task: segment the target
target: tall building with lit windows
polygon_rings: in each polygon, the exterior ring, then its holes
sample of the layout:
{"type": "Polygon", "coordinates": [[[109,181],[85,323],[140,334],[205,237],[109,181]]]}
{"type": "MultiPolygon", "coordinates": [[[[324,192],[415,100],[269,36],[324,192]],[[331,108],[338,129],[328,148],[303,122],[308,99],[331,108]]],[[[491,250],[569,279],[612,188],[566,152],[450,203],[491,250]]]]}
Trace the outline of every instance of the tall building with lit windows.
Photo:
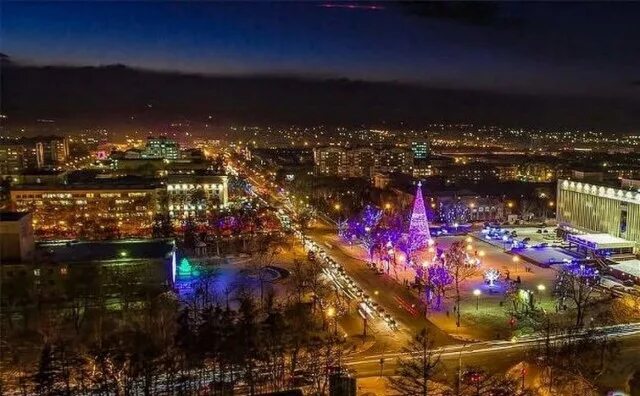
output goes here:
{"type": "Polygon", "coordinates": [[[317,174],[322,175],[347,176],[348,172],[348,162],[347,149],[340,147],[322,147],[314,150],[314,160],[317,174]]]}
{"type": "Polygon", "coordinates": [[[566,234],[607,234],[612,237],[625,240],[634,245],[636,252],[640,243],[640,194],[637,190],[616,188],[602,185],[570,180],[559,180],[557,187],[557,218],[560,229],[566,234]]]}
{"type": "Polygon", "coordinates": [[[180,156],[180,152],[179,145],[176,141],[163,136],[159,137],[150,137],[147,142],[145,149],[141,153],[142,158],[160,158],[172,160],[178,159],[180,156]]]}
{"type": "Polygon", "coordinates": [[[424,140],[411,141],[411,149],[413,156],[414,160],[424,160],[428,158],[430,154],[430,149],[428,141],[424,140]]]}

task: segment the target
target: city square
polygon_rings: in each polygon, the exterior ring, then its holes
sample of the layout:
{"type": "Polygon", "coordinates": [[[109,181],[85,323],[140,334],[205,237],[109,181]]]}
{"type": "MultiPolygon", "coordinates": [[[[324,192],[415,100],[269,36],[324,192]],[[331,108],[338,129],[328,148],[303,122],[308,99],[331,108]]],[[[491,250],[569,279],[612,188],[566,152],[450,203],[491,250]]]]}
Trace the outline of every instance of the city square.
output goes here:
{"type": "Polygon", "coordinates": [[[640,396],[640,84],[637,74],[640,2],[300,1],[27,2],[7,0],[0,10],[0,396],[233,396],[640,396]]]}

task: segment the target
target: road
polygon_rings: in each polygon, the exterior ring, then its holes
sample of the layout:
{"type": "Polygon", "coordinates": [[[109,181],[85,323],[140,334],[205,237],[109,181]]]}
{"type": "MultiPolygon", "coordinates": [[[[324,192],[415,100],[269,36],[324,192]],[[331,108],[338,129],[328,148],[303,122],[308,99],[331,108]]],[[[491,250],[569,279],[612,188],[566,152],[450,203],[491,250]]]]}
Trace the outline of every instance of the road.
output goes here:
{"type": "MultiPolygon", "coordinates": [[[[427,328],[440,350],[443,362],[449,371],[453,373],[458,364],[477,366],[489,371],[504,371],[523,360],[524,353],[538,341],[534,338],[520,339],[515,342],[505,341],[493,341],[465,344],[445,333],[419,313],[420,302],[410,291],[389,276],[376,274],[338,240],[335,225],[324,219],[319,218],[315,225],[307,232],[306,236],[321,246],[328,255],[342,266],[350,277],[370,296],[390,313],[398,322],[400,329],[394,336],[385,331],[370,347],[346,357],[343,363],[355,372],[356,376],[360,378],[393,374],[402,346],[410,337],[423,328],[427,328]],[[380,365],[380,359],[384,359],[384,366],[380,365]]],[[[537,285],[546,284],[552,280],[552,271],[534,267],[531,272],[524,272],[525,262],[512,262],[510,256],[502,252],[497,248],[482,242],[476,242],[479,249],[486,251],[483,261],[502,271],[508,270],[513,278],[520,275],[524,283],[532,289],[537,285]]],[[[602,381],[617,383],[634,370],[640,369],[637,354],[640,350],[640,325],[634,325],[625,331],[619,331],[611,336],[620,340],[619,360],[632,362],[616,373],[612,373],[602,381]]],[[[278,193],[256,178],[249,177],[252,183],[261,187],[270,195],[264,198],[276,206],[287,211],[293,210],[278,193]]],[[[348,333],[362,330],[353,314],[340,319],[340,324],[348,333]]],[[[438,239],[445,249],[455,239],[448,237],[438,239]]]]}

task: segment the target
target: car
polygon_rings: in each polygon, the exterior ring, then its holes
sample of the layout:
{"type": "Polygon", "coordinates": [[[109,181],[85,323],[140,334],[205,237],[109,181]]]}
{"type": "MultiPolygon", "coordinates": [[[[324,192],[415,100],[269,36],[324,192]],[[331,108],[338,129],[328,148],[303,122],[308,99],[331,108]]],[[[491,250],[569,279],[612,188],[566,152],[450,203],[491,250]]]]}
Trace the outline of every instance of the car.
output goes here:
{"type": "Polygon", "coordinates": [[[388,323],[388,324],[393,330],[397,330],[398,328],[396,321],[394,319],[390,319],[388,323]]]}

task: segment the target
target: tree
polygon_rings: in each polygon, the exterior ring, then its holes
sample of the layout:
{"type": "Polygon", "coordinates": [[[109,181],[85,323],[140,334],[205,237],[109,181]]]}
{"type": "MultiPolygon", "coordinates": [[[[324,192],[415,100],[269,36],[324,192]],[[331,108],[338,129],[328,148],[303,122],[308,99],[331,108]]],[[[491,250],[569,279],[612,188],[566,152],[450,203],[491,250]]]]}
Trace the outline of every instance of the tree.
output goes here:
{"type": "Polygon", "coordinates": [[[152,234],[153,238],[171,238],[174,234],[174,229],[168,214],[163,214],[159,213],[155,215],[152,228],[152,234]]]}
{"type": "Polygon", "coordinates": [[[55,366],[55,359],[52,344],[46,341],[42,349],[38,366],[38,370],[35,374],[33,379],[35,383],[35,392],[39,395],[48,395],[52,393],[55,386],[57,374],[57,370],[55,366]]]}
{"type": "Polygon", "coordinates": [[[541,386],[548,394],[589,395],[597,394],[595,383],[606,371],[614,371],[616,362],[615,358],[619,351],[619,344],[604,332],[592,330],[587,331],[576,329],[562,329],[554,328],[549,322],[547,327],[542,331],[542,341],[535,345],[530,354],[533,361],[540,366],[542,374],[541,386]]]}
{"type": "Polygon", "coordinates": [[[398,393],[408,396],[427,396],[429,393],[430,383],[437,374],[440,366],[440,353],[434,350],[434,342],[430,338],[426,329],[422,329],[402,350],[407,356],[398,358],[396,376],[389,378],[389,386],[398,393]]]}
{"type": "Polygon", "coordinates": [[[447,297],[447,295],[451,289],[454,279],[448,268],[441,262],[427,268],[427,285],[429,292],[436,296],[436,309],[440,309],[442,304],[442,300],[447,297]]]}
{"type": "Polygon", "coordinates": [[[490,373],[478,367],[467,367],[465,371],[460,375],[460,382],[456,387],[457,391],[457,395],[464,396],[518,396],[528,394],[528,390],[523,389],[518,379],[511,378],[500,374],[490,373]]]}
{"type": "Polygon", "coordinates": [[[455,293],[456,322],[456,326],[460,328],[461,322],[461,314],[460,310],[461,298],[461,292],[460,287],[463,282],[474,275],[476,272],[476,267],[467,263],[466,258],[465,246],[463,241],[457,241],[450,246],[445,253],[445,264],[448,269],[452,279],[455,293]]]}
{"type": "Polygon", "coordinates": [[[573,303],[576,312],[575,325],[581,328],[584,324],[584,317],[589,306],[593,303],[596,293],[596,289],[600,280],[598,271],[592,268],[582,265],[574,265],[564,268],[558,275],[555,287],[555,292],[557,299],[557,303],[560,308],[565,307],[567,301],[573,303]]]}

